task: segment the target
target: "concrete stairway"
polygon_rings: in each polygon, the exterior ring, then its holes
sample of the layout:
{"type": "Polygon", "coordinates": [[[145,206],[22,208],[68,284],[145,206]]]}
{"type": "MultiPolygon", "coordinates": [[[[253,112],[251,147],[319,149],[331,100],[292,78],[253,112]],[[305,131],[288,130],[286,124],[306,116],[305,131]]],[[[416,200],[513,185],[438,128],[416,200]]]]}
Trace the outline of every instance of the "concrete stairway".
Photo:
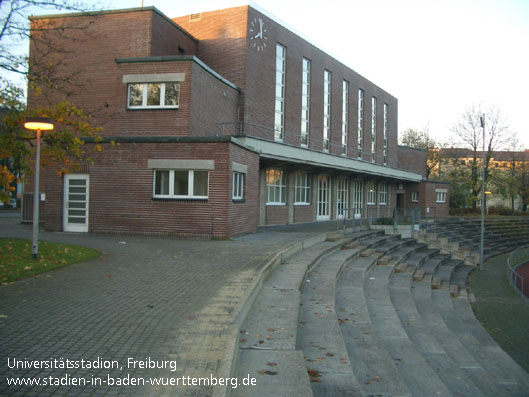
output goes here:
{"type": "Polygon", "coordinates": [[[238,377],[249,374],[257,379],[257,386],[240,387],[232,391],[232,395],[355,396],[456,396],[527,396],[529,388],[529,375],[501,350],[475,319],[466,294],[465,281],[473,267],[414,240],[367,231],[355,234],[339,241],[322,243],[305,250],[277,269],[264,285],[261,293],[241,329],[239,344],[238,377]]]}

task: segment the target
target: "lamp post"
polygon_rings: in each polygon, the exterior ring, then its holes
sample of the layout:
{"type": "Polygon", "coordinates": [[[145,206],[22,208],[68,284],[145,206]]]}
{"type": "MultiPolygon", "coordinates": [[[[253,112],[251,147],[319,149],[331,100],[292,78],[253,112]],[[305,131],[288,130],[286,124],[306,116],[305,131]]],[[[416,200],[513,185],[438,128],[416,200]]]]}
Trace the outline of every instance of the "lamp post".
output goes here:
{"type": "Polygon", "coordinates": [[[480,252],[480,270],[483,270],[484,243],[484,228],[485,206],[485,113],[480,118],[481,126],[483,130],[483,139],[482,162],[482,186],[481,221],[481,231],[480,252]]]}
{"type": "Polygon", "coordinates": [[[24,128],[32,130],[36,130],[37,146],[36,152],[35,171],[34,193],[33,206],[34,204],[33,217],[33,225],[32,248],[32,255],[34,260],[38,259],[38,237],[39,215],[39,209],[40,197],[39,188],[40,166],[40,139],[41,131],[52,130],[54,126],[50,118],[35,117],[33,118],[27,118],[24,124],[24,128]]]}

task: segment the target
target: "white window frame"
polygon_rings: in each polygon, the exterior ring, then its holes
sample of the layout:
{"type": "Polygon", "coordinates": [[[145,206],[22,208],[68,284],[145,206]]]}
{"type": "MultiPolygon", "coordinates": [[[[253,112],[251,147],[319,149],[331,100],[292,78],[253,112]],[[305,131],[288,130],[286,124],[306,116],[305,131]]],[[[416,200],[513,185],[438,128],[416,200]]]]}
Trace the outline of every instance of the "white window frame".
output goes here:
{"type": "Polygon", "coordinates": [[[302,91],[301,114],[301,147],[308,147],[309,145],[310,112],[310,96],[311,92],[310,91],[311,66],[311,62],[308,58],[303,58],[302,65],[302,91]]]}
{"type": "Polygon", "coordinates": [[[325,69],[324,72],[324,87],[323,110],[323,152],[329,152],[330,146],[331,120],[331,90],[332,74],[329,70],[325,69]]]}
{"type": "Polygon", "coordinates": [[[180,82],[132,82],[127,84],[127,109],[179,109],[180,87],[180,82]],[[147,105],[147,93],[149,84],[160,85],[160,105],[147,105]],[[177,105],[165,105],[165,98],[166,84],[175,84],[178,86],[178,90],[177,105]],[[142,85],[142,105],[130,105],[130,90],[132,85],[142,85]]]}
{"type": "Polygon", "coordinates": [[[233,174],[232,195],[232,199],[235,200],[243,200],[244,198],[244,182],[245,174],[243,173],[238,172],[234,171],[233,174]]]}
{"type": "Polygon", "coordinates": [[[375,164],[376,158],[376,138],[377,120],[377,116],[376,112],[377,110],[377,98],[373,96],[372,99],[371,105],[372,109],[371,121],[371,162],[375,164]]]}
{"type": "Polygon", "coordinates": [[[412,195],[411,200],[413,202],[419,202],[419,192],[417,191],[412,191],[412,195]]]}
{"type": "Polygon", "coordinates": [[[308,173],[304,172],[297,172],[294,177],[295,181],[294,192],[294,205],[310,205],[310,177],[308,173]]]}
{"type": "Polygon", "coordinates": [[[349,194],[349,180],[345,177],[341,177],[336,180],[337,184],[336,192],[337,190],[336,199],[336,219],[344,219],[347,215],[346,211],[344,211],[348,208],[349,194]]]}
{"type": "Polygon", "coordinates": [[[446,199],[447,193],[446,191],[436,191],[436,203],[446,203],[446,199]]]}
{"type": "Polygon", "coordinates": [[[361,88],[358,91],[358,128],[357,126],[358,131],[357,142],[358,158],[362,160],[363,154],[363,135],[364,113],[364,92],[361,88]]]}
{"type": "Polygon", "coordinates": [[[285,174],[284,170],[278,169],[270,168],[266,170],[266,205],[286,205],[286,183],[285,174]],[[274,174],[273,183],[270,183],[270,176],[273,171],[274,174]],[[279,197],[276,197],[276,188],[279,188],[279,197]],[[274,199],[270,200],[271,196],[274,199]]]}
{"type": "Polygon", "coordinates": [[[342,87],[342,146],[342,155],[347,156],[348,127],[348,118],[349,114],[348,110],[349,104],[349,83],[347,80],[343,80],[342,87]]]}
{"type": "Polygon", "coordinates": [[[387,205],[388,203],[388,183],[386,182],[381,182],[379,188],[379,204],[382,205],[387,205]]]}
{"type": "Polygon", "coordinates": [[[373,181],[368,181],[367,186],[367,205],[376,205],[376,199],[377,195],[376,188],[376,183],[373,181]]]}
{"type": "Polygon", "coordinates": [[[353,206],[355,215],[360,215],[362,214],[363,206],[363,201],[364,181],[362,180],[355,180],[353,183],[353,206]]]}
{"type": "Polygon", "coordinates": [[[274,130],[274,141],[282,142],[284,138],[284,113],[285,91],[286,86],[285,82],[286,76],[286,47],[278,43],[276,45],[276,75],[275,107],[274,130]]]}
{"type": "Polygon", "coordinates": [[[170,199],[209,199],[209,179],[210,175],[209,171],[205,170],[186,170],[176,169],[178,170],[170,169],[153,169],[153,198],[170,199]],[[188,171],[188,195],[174,195],[174,175],[175,171],[188,171]],[[207,192],[206,196],[196,195],[193,194],[194,188],[194,171],[201,172],[207,172],[208,177],[206,186],[207,192]],[[156,189],[156,172],[169,171],[169,194],[156,194],[155,187],[156,189]]]}
{"type": "Polygon", "coordinates": [[[384,166],[387,166],[388,162],[388,124],[389,110],[389,106],[386,102],[384,104],[383,135],[383,154],[384,166]]]}

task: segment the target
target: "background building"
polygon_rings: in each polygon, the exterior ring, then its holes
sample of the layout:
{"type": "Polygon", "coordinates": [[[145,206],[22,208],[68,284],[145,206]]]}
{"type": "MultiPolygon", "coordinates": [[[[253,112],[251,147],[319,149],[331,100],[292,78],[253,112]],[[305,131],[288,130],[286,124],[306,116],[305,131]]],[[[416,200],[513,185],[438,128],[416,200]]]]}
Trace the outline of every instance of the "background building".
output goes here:
{"type": "MultiPolygon", "coordinates": [[[[103,151],[94,153],[93,164],[79,164],[80,173],[59,175],[50,168],[45,174],[46,205],[44,219],[47,228],[53,230],[162,234],[207,237],[225,237],[255,231],[258,225],[282,224],[337,219],[357,213],[365,217],[369,208],[391,209],[397,207],[421,206],[434,208],[438,216],[448,214],[448,186],[425,182],[426,153],[397,146],[398,101],[393,96],[253,7],[244,6],[169,19],[154,7],[100,12],[94,15],[74,14],[33,17],[30,57],[51,56],[38,37],[45,34],[50,42],[67,49],[71,57],[57,60],[54,72],[60,76],[68,76],[63,87],[45,96],[48,101],[66,98],[93,115],[95,123],[103,126],[103,151]],[[84,26],[67,34],[68,26],[84,26]],[[38,28],[43,25],[55,26],[45,32],[38,28]]],[[[45,99],[31,90],[28,96],[28,106],[37,106],[45,99]]]]}

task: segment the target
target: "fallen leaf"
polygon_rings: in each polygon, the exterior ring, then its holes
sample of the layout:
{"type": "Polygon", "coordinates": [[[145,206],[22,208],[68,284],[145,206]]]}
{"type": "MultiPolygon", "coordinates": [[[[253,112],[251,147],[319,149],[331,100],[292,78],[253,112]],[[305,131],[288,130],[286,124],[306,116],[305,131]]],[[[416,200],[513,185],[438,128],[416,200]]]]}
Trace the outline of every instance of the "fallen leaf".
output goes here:
{"type": "Polygon", "coordinates": [[[277,366],[277,363],[273,362],[269,362],[268,364],[267,362],[267,365],[273,367],[277,366]]]}
{"type": "Polygon", "coordinates": [[[276,375],[279,373],[275,371],[265,370],[259,370],[258,373],[261,374],[272,375],[276,375]]]}
{"type": "Polygon", "coordinates": [[[240,339],[239,341],[240,343],[244,343],[247,342],[247,339],[240,339]]]}
{"type": "Polygon", "coordinates": [[[333,353],[327,353],[326,356],[331,357],[335,356],[334,355],[333,353]]]}
{"type": "Polygon", "coordinates": [[[0,314],[0,318],[6,318],[9,316],[2,314],[0,314]]]}
{"type": "Polygon", "coordinates": [[[314,314],[318,317],[322,317],[322,314],[320,313],[316,313],[314,314]]]}
{"type": "Polygon", "coordinates": [[[24,269],[25,270],[31,270],[32,268],[32,267],[28,265],[29,266],[25,266],[24,269]]]}
{"type": "Polygon", "coordinates": [[[268,328],[267,331],[270,332],[275,332],[275,329],[273,328],[268,328]]]}
{"type": "Polygon", "coordinates": [[[264,344],[264,340],[259,340],[258,343],[260,344],[264,344]]]}

